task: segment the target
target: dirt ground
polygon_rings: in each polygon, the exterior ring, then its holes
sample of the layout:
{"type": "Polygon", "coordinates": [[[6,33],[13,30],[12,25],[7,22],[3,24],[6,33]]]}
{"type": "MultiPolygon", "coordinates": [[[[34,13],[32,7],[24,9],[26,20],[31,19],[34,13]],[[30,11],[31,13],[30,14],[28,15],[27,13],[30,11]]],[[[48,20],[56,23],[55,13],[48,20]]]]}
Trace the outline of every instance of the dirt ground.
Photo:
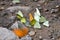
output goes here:
{"type": "MultiPolygon", "coordinates": [[[[8,20],[4,18],[6,17],[1,16],[5,13],[10,13],[11,15],[11,13],[15,14],[15,10],[14,12],[7,11],[6,9],[13,6],[32,6],[34,10],[35,7],[38,7],[41,12],[41,16],[42,15],[49,21],[50,27],[44,27],[43,25],[41,29],[37,29],[31,28],[29,29],[37,31],[35,32],[37,33],[33,36],[33,40],[60,40],[60,0],[40,0],[36,1],[28,0],[29,1],[25,0],[21,0],[21,3],[14,4],[13,5],[12,0],[0,0],[0,26],[4,26],[10,24],[12,25],[13,22],[9,23],[11,22],[7,22],[7,24],[2,23],[7,21],[8,20]],[[42,36],[42,39],[41,39],[38,37],[42,36]]],[[[27,17],[28,17],[28,16],[27,15],[27,17]]]]}

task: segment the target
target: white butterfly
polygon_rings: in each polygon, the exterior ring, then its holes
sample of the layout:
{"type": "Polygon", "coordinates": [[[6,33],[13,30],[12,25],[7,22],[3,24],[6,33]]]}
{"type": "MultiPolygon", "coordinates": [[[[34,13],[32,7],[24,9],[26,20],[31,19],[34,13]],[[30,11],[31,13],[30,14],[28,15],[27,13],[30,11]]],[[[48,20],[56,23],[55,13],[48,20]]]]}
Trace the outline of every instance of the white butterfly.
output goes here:
{"type": "Polygon", "coordinates": [[[46,21],[42,24],[44,25],[48,27],[49,27],[49,21],[46,21]]]}
{"type": "Polygon", "coordinates": [[[34,28],[41,28],[41,27],[39,23],[40,22],[36,22],[34,26],[34,28]]]}
{"type": "Polygon", "coordinates": [[[23,17],[23,13],[20,11],[19,10],[17,14],[22,17],[23,17]]]}
{"type": "Polygon", "coordinates": [[[34,19],[39,22],[40,16],[41,16],[39,11],[38,8],[36,8],[36,12],[34,14],[34,19]]]}

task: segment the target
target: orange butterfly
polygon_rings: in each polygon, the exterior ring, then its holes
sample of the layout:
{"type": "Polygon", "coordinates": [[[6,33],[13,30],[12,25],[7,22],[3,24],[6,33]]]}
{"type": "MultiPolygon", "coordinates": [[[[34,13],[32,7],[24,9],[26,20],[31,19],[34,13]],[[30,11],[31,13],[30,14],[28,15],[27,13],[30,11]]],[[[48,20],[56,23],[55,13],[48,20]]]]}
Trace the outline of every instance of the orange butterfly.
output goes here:
{"type": "Polygon", "coordinates": [[[32,14],[30,12],[29,16],[29,20],[32,21],[34,19],[32,14]]]}

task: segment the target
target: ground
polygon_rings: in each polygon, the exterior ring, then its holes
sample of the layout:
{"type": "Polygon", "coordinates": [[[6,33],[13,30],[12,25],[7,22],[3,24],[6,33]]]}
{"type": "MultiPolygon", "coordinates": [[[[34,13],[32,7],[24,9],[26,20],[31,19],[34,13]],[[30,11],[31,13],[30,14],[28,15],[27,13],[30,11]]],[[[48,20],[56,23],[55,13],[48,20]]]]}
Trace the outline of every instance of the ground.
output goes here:
{"type": "MultiPolygon", "coordinates": [[[[32,30],[36,31],[36,33],[33,37],[32,35],[33,39],[34,40],[60,40],[60,0],[39,0],[36,2],[28,0],[27,2],[27,0],[25,1],[21,0],[21,3],[16,4],[12,4],[12,0],[0,0],[0,15],[1,17],[0,16],[0,21],[4,20],[6,20],[1,16],[1,14],[2,16],[4,12],[11,13],[10,11],[6,11],[7,8],[14,6],[32,6],[33,8],[38,7],[41,12],[41,16],[42,14],[49,22],[50,26],[49,27],[45,27],[43,26],[41,27],[43,28],[39,29],[30,28],[30,30],[32,30]],[[42,36],[42,39],[39,38],[39,36],[42,36]],[[1,19],[2,19],[3,20],[1,20],[1,19]]],[[[6,24],[0,23],[0,26],[4,26],[6,24]]],[[[13,12],[14,14],[16,13],[14,12],[13,12]]],[[[28,16],[27,15],[27,17],[28,17],[28,16]]],[[[8,25],[8,22],[7,23],[8,25]]],[[[12,21],[12,23],[13,23],[13,22],[12,21]]],[[[12,25],[12,24],[11,23],[11,25],[12,25]]]]}

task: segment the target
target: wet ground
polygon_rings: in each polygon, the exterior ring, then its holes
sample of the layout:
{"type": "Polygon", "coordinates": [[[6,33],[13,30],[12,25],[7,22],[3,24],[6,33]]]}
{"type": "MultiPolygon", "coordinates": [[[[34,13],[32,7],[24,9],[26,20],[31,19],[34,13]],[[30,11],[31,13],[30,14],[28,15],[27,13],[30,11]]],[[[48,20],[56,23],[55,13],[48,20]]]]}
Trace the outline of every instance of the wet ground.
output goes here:
{"type": "MultiPolygon", "coordinates": [[[[27,1],[27,0],[24,0],[25,1],[21,0],[21,2],[17,4],[14,4],[12,3],[12,0],[0,0],[0,26],[3,26],[9,28],[13,24],[13,22],[17,21],[15,19],[12,19],[12,21],[9,19],[13,15],[13,16],[17,16],[15,14],[17,12],[17,10],[19,10],[19,9],[15,9],[13,8],[13,9],[9,9],[10,7],[12,7],[12,6],[23,6],[24,8],[25,6],[28,7],[28,8],[31,7],[31,10],[30,9],[26,9],[30,11],[23,11],[24,9],[22,10],[26,18],[28,18],[28,16],[25,15],[28,15],[28,13],[35,9],[34,8],[38,7],[41,12],[41,15],[43,15],[50,22],[50,27],[44,27],[43,25],[41,29],[34,29],[34,28],[30,28],[32,30],[36,31],[36,34],[33,36],[33,40],[60,40],[60,0],[39,0],[38,1],[37,0],[35,1],[34,0],[32,1],[32,0],[29,0],[27,1]],[[11,10],[13,10],[12,12],[11,10]],[[4,13],[7,13],[7,14],[4,13]],[[8,26],[10,26],[8,27],[8,26]],[[14,10],[13,10],[14,9],[14,10]],[[7,15],[8,14],[8,15],[7,15]],[[42,37],[42,38],[41,38],[42,37]]],[[[16,7],[16,8],[18,8],[16,7]]]]}

